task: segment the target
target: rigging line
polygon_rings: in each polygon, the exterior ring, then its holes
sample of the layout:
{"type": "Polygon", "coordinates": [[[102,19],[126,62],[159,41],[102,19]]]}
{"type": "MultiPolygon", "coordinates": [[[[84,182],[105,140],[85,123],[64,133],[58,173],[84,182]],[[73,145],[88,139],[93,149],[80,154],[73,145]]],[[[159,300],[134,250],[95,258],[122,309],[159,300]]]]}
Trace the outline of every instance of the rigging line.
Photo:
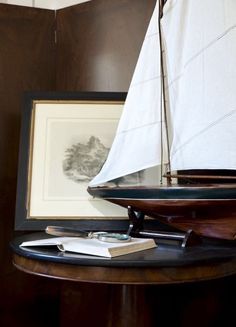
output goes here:
{"type": "Polygon", "coordinates": [[[161,78],[161,75],[157,75],[159,76],[153,76],[155,77],[151,78],[137,82],[135,82],[131,83],[130,88],[134,88],[133,87],[147,83],[161,78]]]}
{"type": "Polygon", "coordinates": [[[202,134],[206,132],[210,129],[212,128],[224,120],[230,117],[236,113],[236,109],[232,110],[230,112],[219,118],[215,121],[211,123],[211,124],[207,126],[203,129],[194,135],[189,139],[179,146],[176,150],[172,152],[172,159],[174,155],[185,146],[192,142],[194,139],[198,137],[202,134]]]}
{"type": "Polygon", "coordinates": [[[145,37],[144,41],[145,41],[150,38],[155,36],[159,34],[156,32],[155,33],[147,34],[145,37]]]}
{"type": "Polygon", "coordinates": [[[141,128],[149,127],[157,124],[161,124],[164,123],[160,120],[161,121],[156,121],[149,123],[143,124],[139,126],[133,127],[128,129],[124,129],[120,132],[117,132],[117,136],[118,135],[131,132],[135,130],[137,130],[141,128]]]}
{"type": "MultiPolygon", "coordinates": [[[[164,64],[164,58],[163,43],[161,29],[161,18],[163,14],[163,8],[164,4],[163,0],[159,0],[159,7],[158,28],[159,33],[160,51],[160,58],[161,78],[161,100],[160,98],[161,104],[161,114],[162,115],[162,107],[164,110],[164,118],[166,133],[167,151],[168,161],[167,166],[169,171],[171,171],[170,152],[170,145],[168,129],[167,115],[166,100],[165,85],[164,64]]],[[[164,163],[163,156],[163,122],[161,125],[161,177],[163,174],[163,161],[164,163]]],[[[171,175],[167,180],[168,183],[171,184],[171,175]]],[[[162,117],[161,115],[161,123],[163,121],[162,117]]]]}
{"type": "MultiPolygon", "coordinates": [[[[160,51],[160,67],[162,67],[162,49],[161,45],[160,26],[160,19],[163,13],[162,11],[163,9],[163,4],[162,0],[160,0],[159,3],[159,7],[158,26],[159,35],[160,51]]],[[[163,154],[163,123],[161,123],[161,158],[160,175],[160,184],[163,184],[163,169],[164,171],[163,162],[164,161],[163,154]]],[[[160,95],[160,108],[161,122],[163,121],[163,93],[161,90],[160,95]]],[[[163,80],[163,75],[161,70],[161,78],[160,82],[161,88],[162,90],[163,80]]]]}
{"type": "Polygon", "coordinates": [[[200,50],[185,63],[184,68],[189,65],[191,61],[192,61],[197,57],[203,52],[209,48],[220,40],[233,30],[236,28],[236,24],[233,25],[226,30],[221,34],[218,36],[208,44],[200,50]]]}
{"type": "Polygon", "coordinates": [[[217,37],[204,47],[187,60],[183,66],[183,71],[178,75],[174,78],[172,79],[168,85],[168,89],[169,88],[177,81],[182,77],[184,73],[183,72],[192,62],[204,52],[228,34],[233,30],[236,28],[236,24],[234,24],[226,30],[221,34],[217,36],[217,37]]]}

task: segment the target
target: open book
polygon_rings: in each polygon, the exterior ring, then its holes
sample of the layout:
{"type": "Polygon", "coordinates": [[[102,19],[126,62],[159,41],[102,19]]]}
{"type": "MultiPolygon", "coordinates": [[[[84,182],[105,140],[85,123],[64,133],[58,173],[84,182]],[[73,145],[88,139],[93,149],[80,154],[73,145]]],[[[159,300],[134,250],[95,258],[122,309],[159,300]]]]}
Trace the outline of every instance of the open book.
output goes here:
{"type": "Polygon", "coordinates": [[[92,255],[106,257],[113,257],[131,253],[152,248],[157,246],[154,240],[152,239],[131,238],[130,242],[120,243],[110,243],[101,241],[97,239],[84,238],[72,237],[53,237],[55,238],[50,238],[31,241],[24,242],[20,245],[23,247],[32,246],[56,246],[61,251],[66,251],[92,255]]]}

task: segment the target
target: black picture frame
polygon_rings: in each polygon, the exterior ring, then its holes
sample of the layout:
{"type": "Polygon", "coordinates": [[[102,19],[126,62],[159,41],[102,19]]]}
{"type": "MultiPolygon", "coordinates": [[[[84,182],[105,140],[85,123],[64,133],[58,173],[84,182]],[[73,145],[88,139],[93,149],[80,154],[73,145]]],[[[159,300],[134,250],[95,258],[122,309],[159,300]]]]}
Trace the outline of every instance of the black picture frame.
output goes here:
{"type": "Polygon", "coordinates": [[[18,172],[17,187],[16,202],[15,219],[15,230],[20,231],[39,230],[43,230],[49,225],[82,228],[80,229],[99,231],[99,230],[114,231],[125,231],[128,227],[128,217],[114,217],[111,219],[104,218],[94,219],[73,218],[67,217],[65,219],[61,217],[58,219],[54,217],[33,217],[29,214],[29,187],[30,189],[29,175],[32,169],[30,162],[32,160],[31,155],[32,140],[34,136],[32,132],[32,127],[34,124],[34,116],[33,111],[35,103],[44,102],[62,103],[66,102],[70,103],[78,101],[87,101],[93,103],[101,103],[105,101],[107,103],[124,103],[127,93],[123,92],[27,92],[24,96],[24,101],[22,114],[19,155],[18,172]]]}

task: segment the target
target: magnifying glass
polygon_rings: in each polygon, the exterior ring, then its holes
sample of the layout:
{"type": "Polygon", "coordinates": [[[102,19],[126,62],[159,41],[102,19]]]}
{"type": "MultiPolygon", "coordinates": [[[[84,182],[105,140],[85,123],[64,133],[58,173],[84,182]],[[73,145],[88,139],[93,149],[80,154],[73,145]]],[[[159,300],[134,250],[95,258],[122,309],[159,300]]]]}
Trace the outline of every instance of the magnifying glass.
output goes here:
{"type": "Polygon", "coordinates": [[[128,234],[117,233],[107,232],[98,231],[100,232],[88,232],[76,229],[76,228],[65,227],[59,226],[48,226],[45,230],[46,233],[50,235],[57,236],[65,237],[68,236],[74,237],[91,238],[95,238],[101,241],[106,242],[113,243],[128,242],[132,239],[131,238],[128,234]]]}

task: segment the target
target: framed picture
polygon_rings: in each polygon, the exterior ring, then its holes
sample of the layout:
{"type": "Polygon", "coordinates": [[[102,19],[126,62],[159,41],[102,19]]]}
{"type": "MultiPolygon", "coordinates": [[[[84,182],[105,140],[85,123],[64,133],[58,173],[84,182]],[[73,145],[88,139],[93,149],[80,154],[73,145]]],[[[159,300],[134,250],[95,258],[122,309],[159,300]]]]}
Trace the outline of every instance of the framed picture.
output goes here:
{"type": "Polygon", "coordinates": [[[64,93],[26,93],[25,98],[22,118],[17,191],[15,230],[43,230],[49,225],[75,226],[79,228],[94,230],[123,230],[127,228],[127,213],[125,209],[100,199],[92,198],[87,191],[88,182],[99,172],[105,160],[112,142],[122,110],[126,93],[97,93],[92,92],[80,93],[76,92],[64,93]]]}

